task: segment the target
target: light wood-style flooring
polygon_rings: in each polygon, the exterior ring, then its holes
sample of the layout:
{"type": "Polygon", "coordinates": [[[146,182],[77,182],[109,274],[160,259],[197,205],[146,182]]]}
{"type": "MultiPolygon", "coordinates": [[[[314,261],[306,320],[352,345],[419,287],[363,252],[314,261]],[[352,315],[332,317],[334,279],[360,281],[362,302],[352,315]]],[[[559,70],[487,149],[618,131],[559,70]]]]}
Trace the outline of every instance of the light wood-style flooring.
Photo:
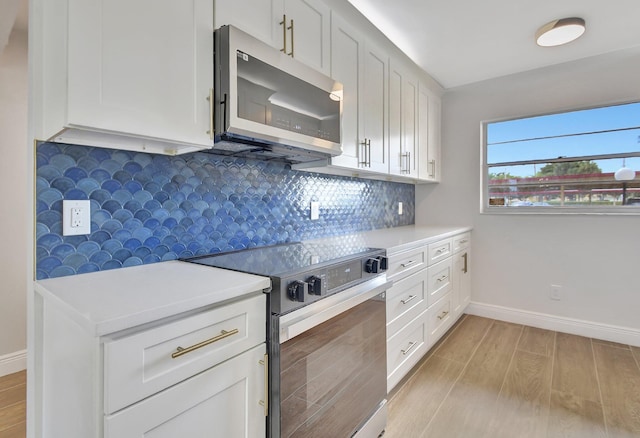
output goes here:
{"type": "Polygon", "coordinates": [[[617,438],[640,437],[640,348],[466,315],[451,330],[392,394],[389,403],[389,421],[385,438],[549,438],[553,437],[600,438],[617,438]]]}
{"type": "MultiPolygon", "coordinates": [[[[430,352],[412,374],[390,395],[388,428],[384,438],[546,438],[565,437],[588,438],[640,438],[640,348],[528,327],[467,315],[460,320],[430,352]]],[[[26,372],[0,377],[0,438],[24,438],[25,434],[26,372]]]]}
{"type": "Polygon", "coordinates": [[[26,435],[26,370],[16,373],[0,377],[0,438],[24,438],[26,435]]]}

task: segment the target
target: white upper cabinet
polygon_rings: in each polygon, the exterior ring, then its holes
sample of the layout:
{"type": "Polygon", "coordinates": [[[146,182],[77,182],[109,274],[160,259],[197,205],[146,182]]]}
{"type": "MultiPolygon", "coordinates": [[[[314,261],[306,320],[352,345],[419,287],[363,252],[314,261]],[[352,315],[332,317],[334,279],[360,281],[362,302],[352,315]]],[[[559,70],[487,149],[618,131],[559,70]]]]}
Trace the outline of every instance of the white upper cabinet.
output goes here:
{"type": "Polygon", "coordinates": [[[214,26],[216,29],[225,25],[232,25],[238,28],[260,40],[275,47],[282,48],[282,31],[278,32],[281,27],[276,22],[274,25],[274,17],[278,18],[282,21],[283,0],[212,0],[215,4],[214,21],[214,26]]]}
{"type": "Polygon", "coordinates": [[[331,18],[331,77],[343,84],[342,140],[342,154],[331,159],[331,164],[354,169],[359,168],[360,158],[364,149],[360,135],[361,131],[360,110],[360,92],[363,78],[362,69],[362,61],[364,54],[364,45],[361,36],[347,23],[334,13],[331,18]]]}
{"type": "Polygon", "coordinates": [[[390,64],[389,85],[389,156],[390,166],[389,170],[390,174],[414,178],[418,178],[418,162],[419,158],[418,141],[418,83],[416,77],[411,70],[400,62],[396,62],[392,59],[390,64]]]}
{"type": "Polygon", "coordinates": [[[388,173],[389,168],[386,130],[387,126],[386,119],[388,92],[388,55],[374,45],[368,42],[365,46],[363,69],[364,76],[361,96],[362,120],[363,129],[361,139],[365,147],[363,161],[367,164],[363,165],[366,169],[377,172],[388,173]]]}
{"type": "Polygon", "coordinates": [[[174,154],[180,149],[188,151],[211,147],[213,142],[209,135],[211,116],[207,99],[213,84],[212,2],[204,0],[51,0],[43,9],[43,18],[47,25],[35,33],[42,39],[35,44],[34,64],[44,77],[42,86],[45,91],[35,100],[43,100],[45,115],[38,138],[66,142],[174,154]],[[46,92],[49,86],[59,87],[55,92],[46,92]]]}
{"type": "Polygon", "coordinates": [[[231,24],[317,70],[328,75],[330,74],[330,9],[321,0],[248,0],[244,1],[230,0],[215,0],[215,28],[231,24]]]}
{"type": "Polygon", "coordinates": [[[441,164],[440,156],[441,152],[440,140],[441,124],[441,99],[421,83],[419,87],[418,102],[418,140],[420,157],[418,173],[421,180],[439,182],[441,178],[440,174],[441,164]]]}

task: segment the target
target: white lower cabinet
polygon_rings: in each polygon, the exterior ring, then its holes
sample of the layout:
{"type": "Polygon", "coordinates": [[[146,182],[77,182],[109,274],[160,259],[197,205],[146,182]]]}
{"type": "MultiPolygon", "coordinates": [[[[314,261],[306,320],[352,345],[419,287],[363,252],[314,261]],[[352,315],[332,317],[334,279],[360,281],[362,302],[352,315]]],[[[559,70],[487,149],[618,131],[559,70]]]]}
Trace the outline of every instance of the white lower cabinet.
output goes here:
{"type": "Polygon", "coordinates": [[[454,252],[452,264],[452,310],[455,315],[460,315],[469,303],[471,294],[470,251],[470,234],[466,233],[453,240],[453,250],[454,252]]]}
{"type": "Polygon", "coordinates": [[[42,371],[42,387],[37,389],[40,403],[41,430],[36,430],[34,436],[46,438],[70,437],[87,438],[203,438],[213,436],[229,438],[263,438],[266,432],[265,409],[268,359],[266,355],[266,295],[259,293],[248,297],[179,314],[113,333],[98,336],[76,323],[72,316],[42,301],[42,323],[37,333],[43,351],[37,353],[42,371]]]}
{"type": "Polygon", "coordinates": [[[406,325],[387,340],[387,390],[389,393],[424,355],[428,350],[428,329],[426,317],[428,310],[426,310],[406,325]]]}
{"type": "Polygon", "coordinates": [[[469,232],[421,245],[395,253],[389,250],[389,268],[386,275],[395,283],[387,292],[387,387],[390,392],[447,331],[462,314],[470,300],[469,250],[470,242],[469,232]]]}
{"type": "Polygon", "coordinates": [[[264,367],[262,363],[266,349],[263,344],[248,351],[145,400],[105,418],[105,438],[174,438],[178,437],[203,438],[211,436],[249,438],[265,436],[265,418],[259,400],[264,400],[264,367]]]}

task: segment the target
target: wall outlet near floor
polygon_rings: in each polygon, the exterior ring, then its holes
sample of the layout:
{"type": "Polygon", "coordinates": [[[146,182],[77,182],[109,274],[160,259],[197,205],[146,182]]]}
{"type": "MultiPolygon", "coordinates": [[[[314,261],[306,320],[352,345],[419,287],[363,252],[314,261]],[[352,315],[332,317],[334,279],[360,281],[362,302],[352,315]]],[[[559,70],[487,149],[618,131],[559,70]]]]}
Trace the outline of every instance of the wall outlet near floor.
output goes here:
{"type": "Polygon", "coordinates": [[[320,206],[318,201],[311,201],[310,215],[310,219],[313,220],[318,220],[319,218],[319,210],[320,206]]]}
{"type": "Polygon", "coordinates": [[[551,284],[550,287],[549,294],[549,298],[552,300],[560,301],[562,298],[562,286],[560,285],[555,285],[551,284]]]}
{"type": "Polygon", "coordinates": [[[398,214],[401,215],[403,214],[403,204],[402,202],[398,202],[398,214]]]}
{"type": "Polygon", "coordinates": [[[91,233],[91,225],[90,200],[63,200],[63,236],[78,235],[86,235],[91,233]]]}

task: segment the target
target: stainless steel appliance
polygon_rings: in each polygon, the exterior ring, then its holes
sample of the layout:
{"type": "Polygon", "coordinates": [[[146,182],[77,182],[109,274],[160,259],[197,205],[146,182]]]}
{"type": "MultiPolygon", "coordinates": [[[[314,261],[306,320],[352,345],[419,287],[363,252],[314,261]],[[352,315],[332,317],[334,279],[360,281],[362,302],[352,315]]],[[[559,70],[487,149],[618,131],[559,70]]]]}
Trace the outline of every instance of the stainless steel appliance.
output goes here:
{"type": "Polygon", "coordinates": [[[306,162],[341,154],[342,85],[268,45],[231,26],[224,26],[214,32],[214,77],[213,104],[215,143],[212,152],[263,158],[283,158],[291,162],[306,162]]]}
{"type": "Polygon", "coordinates": [[[386,278],[387,260],[385,251],[351,244],[328,245],[304,243],[293,243],[188,259],[195,263],[269,276],[273,282],[268,301],[269,396],[268,436],[272,438],[306,437],[345,437],[374,438],[383,435],[386,423],[386,331],[385,291],[392,285],[386,278]]]}

